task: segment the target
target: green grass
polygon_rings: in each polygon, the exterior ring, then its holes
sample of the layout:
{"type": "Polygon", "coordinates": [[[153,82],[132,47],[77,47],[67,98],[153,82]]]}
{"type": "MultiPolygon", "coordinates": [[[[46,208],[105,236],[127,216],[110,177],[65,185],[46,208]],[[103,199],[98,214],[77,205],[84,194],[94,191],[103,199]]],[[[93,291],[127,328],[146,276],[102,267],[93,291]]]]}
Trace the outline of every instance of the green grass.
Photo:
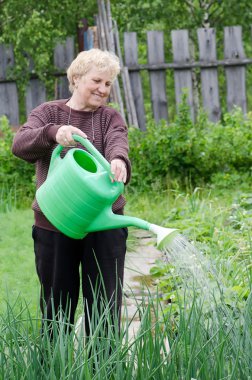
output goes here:
{"type": "Polygon", "coordinates": [[[33,212],[29,209],[27,210],[15,210],[0,214],[0,295],[1,293],[0,310],[2,310],[5,306],[5,300],[8,298],[9,303],[13,303],[19,295],[26,300],[27,303],[31,305],[33,310],[35,309],[38,302],[39,292],[39,285],[35,269],[33,246],[31,235],[31,229],[33,222],[33,212]]]}
{"type": "Polygon", "coordinates": [[[92,338],[83,342],[83,332],[74,337],[74,331],[69,335],[65,333],[65,322],[64,318],[59,322],[53,321],[54,340],[50,340],[47,329],[42,337],[40,333],[38,320],[32,318],[28,307],[24,306],[19,312],[8,306],[6,313],[0,315],[0,378],[5,380],[20,379],[32,380],[37,379],[72,380],[76,379],[131,380],[165,380],[169,379],[178,380],[186,379],[213,380],[227,379],[234,380],[251,380],[251,368],[252,362],[251,355],[252,343],[251,318],[252,296],[248,299],[245,309],[240,318],[231,319],[223,314],[223,309],[214,308],[213,312],[204,315],[201,300],[193,297],[190,301],[190,308],[185,308],[183,304],[179,304],[179,319],[174,319],[169,313],[163,314],[162,305],[151,296],[138,301],[139,306],[138,313],[141,320],[141,325],[134,339],[129,340],[127,334],[129,321],[124,324],[120,335],[117,328],[113,329],[106,307],[98,319],[98,323],[92,325],[92,338]],[[164,343],[166,339],[170,342],[170,352],[164,343]]]}

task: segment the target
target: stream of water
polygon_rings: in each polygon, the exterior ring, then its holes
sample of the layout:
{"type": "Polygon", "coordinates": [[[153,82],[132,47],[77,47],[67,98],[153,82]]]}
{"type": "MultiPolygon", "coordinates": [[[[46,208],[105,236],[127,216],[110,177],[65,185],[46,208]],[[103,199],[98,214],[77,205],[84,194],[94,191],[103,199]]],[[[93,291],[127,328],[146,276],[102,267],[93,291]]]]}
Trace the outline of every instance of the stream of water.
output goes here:
{"type": "Polygon", "coordinates": [[[193,303],[199,305],[199,308],[208,321],[208,326],[211,326],[212,336],[221,331],[223,336],[228,337],[231,346],[241,344],[241,326],[243,325],[249,337],[246,341],[250,341],[250,337],[246,323],[251,320],[247,317],[243,320],[242,314],[240,317],[236,314],[235,301],[231,307],[225,300],[225,296],[227,288],[225,288],[225,281],[217,269],[215,260],[204,255],[197,246],[190,242],[182,235],[178,235],[162,250],[165,256],[166,261],[173,266],[174,270],[172,274],[176,280],[177,286],[183,292],[179,294],[185,295],[182,301],[184,304],[183,310],[187,310],[189,316],[193,303]],[[247,322],[243,322],[247,319],[247,322]]]}
{"type": "Polygon", "coordinates": [[[214,301],[218,301],[224,288],[223,282],[214,264],[214,261],[210,261],[194,244],[190,242],[182,235],[178,234],[162,251],[164,252],[166,261],[174,266],[174,275],[177,275],[179,286],[186,289],[187,293],[191,292],[202,300],[204,300],[205,305],[209,307],[214,301]]]}

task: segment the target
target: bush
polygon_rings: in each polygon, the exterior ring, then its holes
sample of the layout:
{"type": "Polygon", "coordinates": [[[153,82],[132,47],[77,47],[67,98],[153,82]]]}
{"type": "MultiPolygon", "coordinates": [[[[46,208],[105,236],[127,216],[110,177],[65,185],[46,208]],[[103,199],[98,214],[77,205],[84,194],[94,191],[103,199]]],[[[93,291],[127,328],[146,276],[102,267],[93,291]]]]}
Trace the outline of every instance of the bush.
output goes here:
{"type": "Polygon", "coordinates": [[[34,165],[29,164],[24,161],[19,159],[13,155],[11,149],[14,133],[9,124],[8,119],[4,116],[0,118],[0,158],[1,162],[0,171],[0,188],[2,196],[7,196],[10,191],[12,192],[12,196],[19,202],[23,202],[27,199],[31,199],[35,189],[34,174],[34,165]]]}
{"type": "Polygon", "coordinates": [[[245,118],[240,109],[236,108],[233,112],[224,115],[223,121],[215,124],[210,122],[202,112],[194,124],[190,119],[188,109],[183,103],[175,121],[168,126],[164,120],[157,125],[153,121],[149,123],[144,133],[131,127],[129,131],[130,151],[130,157],[133,167],[132,186],[149,187],[158,182],[162,184],[168,181],[177,181],[183,185],[190,183],[194,185],[205,184],[215,180],[220,173],[230,179],[233,175],[250,176],[252,168],[252,113],[245,118]]]}
{"type": "MultiPolygon", "coordinates": [[[[133,167],[131,186],[140,189],[154,187],[155,189],[163,185],[167,185],[167,181],[181,185],[191,184],[199,186],[211,182],[220,183],[221,186],[229,186],[233,183],[239,184],[240,178],[248,182],[252,169],[252,112],[245,118],[240,109],[236,108],[232,113],[225,114],[222,121],[215,124],[210,122],[202,112],[195,123],[191,121],[188,107],[184,101],[181,105],[175,121],[168,126],[164,120],[157,125],[153,120],[148,122],[147,130],[143,132],[135,128],[129,128],[130,156],[133,167]]],[[[0,191],[14,189],[15,197],[22,200],[29,198],[34,194],[35,187],[34,180],[34,166],[13,156],[11,149],[14,133],[11,129],[6,117],[1,117],[0,122],[0,157],[1,161],[0,174],[0,191]]]]}

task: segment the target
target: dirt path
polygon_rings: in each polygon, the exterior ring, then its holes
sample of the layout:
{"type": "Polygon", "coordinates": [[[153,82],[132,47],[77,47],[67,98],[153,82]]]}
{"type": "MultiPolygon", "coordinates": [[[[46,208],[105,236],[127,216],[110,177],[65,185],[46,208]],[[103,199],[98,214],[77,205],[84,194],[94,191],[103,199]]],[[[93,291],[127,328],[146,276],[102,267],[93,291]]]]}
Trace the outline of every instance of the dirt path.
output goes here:
{"type": "MultiPolygon", "coordinates": [[[[126,317],[130,323],[128,330],[128,335],[129,339],[133,338],[137,331],[141,323],[137,312],[137,303],[141,303],[143,299],[143,295],[148,295],[153,294],[154,298],[156,295],[156,288],[150,276],[150,268],[155,264],[155,260],[162,257],[162,253],[155,248],[155,237],[145,230],[137,230],[134,234],[137,240],[137,243],[132,252],[127,252],[126,257],[124,277],[124,297],[122,311],[122,325],[125,321],[126,317]],[[127,310],[124,310],[126,306],[127,310]]],[[[77,335],[80,333],[84,320],[81,315],[76,324],[75,329],[77,335]]]]}
{"type": "Polygon", "coordinates": [[[126,258],[124,280],[124,293],[125,297],[124,301],[124,305],[122,309],[122,323],[126,317],[125,307],[127,307],[127,313],[128,321],[131,321],[129,328],[129,337],[133,337],[139,328],[140,322],[137,311],[137,303],[142,301],[144,294],[152,294],[156,297],[156,288],[153,284],[150,274],[150,268],[155,264],[155,260],[162,257],[162,253],[155,248],[155,239],[148,231],[140,230],[135,233],[137,240],[137,244],[133,252],[127,252],[126,258]]]}

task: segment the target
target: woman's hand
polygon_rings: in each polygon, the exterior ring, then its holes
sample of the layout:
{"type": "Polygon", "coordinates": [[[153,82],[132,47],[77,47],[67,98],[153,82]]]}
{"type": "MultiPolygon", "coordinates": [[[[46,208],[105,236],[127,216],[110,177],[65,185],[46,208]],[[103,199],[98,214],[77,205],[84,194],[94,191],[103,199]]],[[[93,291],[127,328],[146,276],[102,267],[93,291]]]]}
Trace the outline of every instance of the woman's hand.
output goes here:
{"type": "Polygon", "coordinates": [[[114,176],[112,180],[114,183],[114,181],[121,182],[125,183],[127,178],[127,173],[126,164],[123,160],[119,159],[115,159],[111,161],[111,172],[113,175],[114,176]]]}
{"type": "Polygon", "coordinates": [[[56,134],[56,142],[63,146],[67,147],[68,146],[75,146],[76,144],[76,142],[71,135],[76,134],[84,138],[87,138],[87,135],[78,128],[75,127],[71,125],[62,125],[58,130],[56,134]]]}

